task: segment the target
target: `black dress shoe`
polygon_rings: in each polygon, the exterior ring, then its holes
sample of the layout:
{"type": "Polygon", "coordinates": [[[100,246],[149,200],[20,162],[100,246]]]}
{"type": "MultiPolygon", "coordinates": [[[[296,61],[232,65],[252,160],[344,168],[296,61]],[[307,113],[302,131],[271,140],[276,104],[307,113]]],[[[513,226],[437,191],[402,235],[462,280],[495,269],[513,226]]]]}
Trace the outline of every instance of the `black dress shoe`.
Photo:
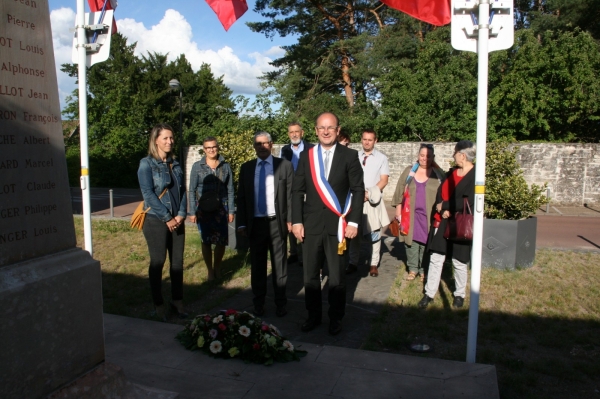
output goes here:
{"type": "Polygon", "coordinates": [[[419,308],[424,309],[429,305],[429,303],[433,301],[433,300],[434,299],[429,297],[425,294],[421,300],[419,301],[418,306],[419,308]]]}
{"type": "Polygon", "coordinates": [[[282,307],[277,307],[276,312],[276,316],[278,317],[282,317],[286,315],[288,313],[285,306],[280,306],[282,307]]]}
{"type": "Polygon", "coordinates": [[[464,299],[465,298],[456,296],[454,298],[452,306],[456,308],[460,308],[463,307],[464,301],[464,299]]]}
{"type": "Polygon", "coordinates": [[[287,263],[289,264],[293,264],[298,262],[298,255],[294,254],[295,255],[290,255],[287,259],[287,263]]]}
{"type": "Polygon", "coordinates": [[[310,317],[302,324],[301,329],[302,332],[308,332],[312,330],[321,324],[321,318],[314,317],[310,317]]]}
{"type": "Polygon", "coordinates": [[[342,326],[341,321],[337,320],[330,320],[329,329],[329,334],[331,335],[335,335],[339,334],[342,330],[342,326]]]}
{"type": "Polygon", "coordinates": [[[186,319],[190,316],[189,315],[184,309],[181,301],[172,301],[174,302],[170,302],[170,307],[173,313],[177,315],[180,319],[186,319]]]}
{"type": "Polygon", "coordinates": [[[265,312],[264,307],[265,306],[259,305],[255,305],[254,307],[253,314],[258,317],[263,316],[265,312]]]}

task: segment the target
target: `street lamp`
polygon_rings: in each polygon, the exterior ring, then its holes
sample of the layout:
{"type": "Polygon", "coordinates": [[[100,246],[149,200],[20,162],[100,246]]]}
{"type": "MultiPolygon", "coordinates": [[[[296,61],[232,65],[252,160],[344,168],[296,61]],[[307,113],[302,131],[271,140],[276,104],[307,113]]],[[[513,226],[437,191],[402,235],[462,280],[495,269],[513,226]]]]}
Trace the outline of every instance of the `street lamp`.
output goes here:
{"type": "Polygon", "coordinates": [[[172,79],[169,81],[169,85],[172,90],[179,90],[180,117],[179,126],[180,140],[179,155],[180,161],[179,161],[183,166],[183,150],[184,146],[182,126],[182,119],[183,115],[182,108],[182,103],[183,89],[180,83],[177,79],[172,79]]]}

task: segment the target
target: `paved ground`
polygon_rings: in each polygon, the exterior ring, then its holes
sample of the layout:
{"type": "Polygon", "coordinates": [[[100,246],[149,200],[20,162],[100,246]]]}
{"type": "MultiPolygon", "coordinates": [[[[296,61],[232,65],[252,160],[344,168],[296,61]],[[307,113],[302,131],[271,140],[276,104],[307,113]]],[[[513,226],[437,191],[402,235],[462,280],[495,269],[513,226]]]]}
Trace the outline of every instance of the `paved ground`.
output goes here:
{"type": "MultiPolygon", "coordinates": [[[[302,269],[297,265],[289,265],[288,290],[288,315],[283,318],[276,318],[272,296],[267,298],[265,320],[277,325],[290,340],[310,353],[298,363],[280,364],[271,367],[248,365],[236,360],[215,360],[203,354],[188,352],[173,339],[180,326],[109,315],[105,315],[105,328],[107,360],[122,367],[133,382],[162,389],[179,392],[182,398],[208,397],[213,398],[303,398],[307,396],[345,398],[402,398],[425,397],[464,398],[499,397],[495,367],[483,365],[358,350],[368,333],[371,322],[383,305],[400,266],[399,259],[406,258],[401,244],[392,237],[385,237],[379,278],[368,277],[366,264],[361,264],[358,272],[348,278],[347,313],[343,322],[343,331],[334,338],[327,333],[327,317],[322,325],[308,333],[301,332],[300,327],[306,316],[302,283],[302,269]]],[[[548,216],[542,209],[538,214],[537,248],[561,248],[600,251],[599,211],[587,208],[557,208],[551,208],[548,216]]],[[[113,194],[114,204],[114,216],[128,218],[141,198],[138,190],[115,190],[113,194]]],[[[108,190],[92,189],[92,211],[94,216],[110,216],[108,190]]],[[[216,309],[230,308],[252,310],[251,290],[245,290],[216,309]]],[[[81,201],[77,201],[78,189],[72,190],[74,213],[81,201]]],[[[327,278],[323,280],[325,313],[327,308],[327,278]]],[[[236,238],[231,227],[232,241],[236,238]]]]}
{"type": "Polygon", "coordinates": [[[105,314],[105,329],[107,361],[121,366],[129,379],[136,383],[178,393],[181,399],[196,398],[292,399],[317,398],[456,398],[491,399],[499,397],[495,367],[491,366],[365,351],[340,347],[307,343],[301,344],[303,349],[308,351],[308,355],[297,362],[278,364],[269,367],[255,364],[247,364],[238,360],[214,359],[202,353],[188,351],[173,339],[181,327],[173,324],[160,323],[105,314]]]}

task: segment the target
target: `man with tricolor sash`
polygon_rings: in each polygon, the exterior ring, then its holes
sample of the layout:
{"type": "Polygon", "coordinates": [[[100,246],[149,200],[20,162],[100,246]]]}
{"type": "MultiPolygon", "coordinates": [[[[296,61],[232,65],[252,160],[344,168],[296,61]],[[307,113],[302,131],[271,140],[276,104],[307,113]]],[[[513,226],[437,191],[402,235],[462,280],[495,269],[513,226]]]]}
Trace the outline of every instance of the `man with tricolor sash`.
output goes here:
{"type": "Polygon", "coordinates": [[[305,244],[303,254],[305,301],[308,312],[308,318],[301,328],[305,332],[310,331],[322,323],[322,310],[321,287],[319,272],[326,260],[329,270],[328,282],[329,320],[329,334],[336,335],[342,330],[341,321],[345,313],[346,295],[346,281],[345,270],[348,264],[348,241],[356,237],[362,216],[364,194],[363,171],[356,151],[337,144],[337,137],[340,130],[339,121],[336,115],[326,112],[317,117],[315,129],[319,144],[309,150],[301,153],[292,188],[292,230],[295,236],[305,244]]]}

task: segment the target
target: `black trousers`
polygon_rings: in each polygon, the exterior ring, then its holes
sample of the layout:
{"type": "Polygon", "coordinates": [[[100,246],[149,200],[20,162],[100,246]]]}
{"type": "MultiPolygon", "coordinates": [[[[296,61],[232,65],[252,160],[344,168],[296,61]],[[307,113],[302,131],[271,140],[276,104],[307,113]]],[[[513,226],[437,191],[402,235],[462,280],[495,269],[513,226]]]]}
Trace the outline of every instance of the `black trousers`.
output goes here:
{"type": "Polygon", "coordinates": [[[254,297],[253,302],[255,306],[264,306],[267,289],[267,257],[269,252],[272,269],[272,281],[274,292],[276,307],[284,306],[287,302],[286,294],[287,274],[287,235],[282,238],[278,226],[277,219],[269,220],[265,218],[254,218],[253,223],[252,232],[249,237],[251,266],[251,284],[254,297]]]}
{"type": "Polygon", "coordinates": [[[149,277],[152,299],[155,306],[159,306],[164,303],[161,290],[162,272],[165,263],[167,252],[169,256],[172,300],[181,300],[183,297],[183,256],[185,240],[185,228],[183,224],[176,231],[170,232],[166,224],[155,216],[148,214],[143,225],[143,231],[148,247],[150,258],[149,273],[149,277]]]}
{"type": "Polygon", "coordinates": [[[345,271],[348,264],[348,249],[342,255],[338,255],[338,241],[336,236],[328,235],[325,231],[320,235],[312,235],[306,234],[303,246],[304,279],[305,297],[305,303],[310,317],[315,317],[320,319],[322,315],[322,301],[320,277],[320,269],[325,268],[325,260],[329,270],[328,281],[329,289],[328,294],[329,308],[328,315],[331,320],[340,320],[345,316],[346,294],[346,276],[345,271]]]}

